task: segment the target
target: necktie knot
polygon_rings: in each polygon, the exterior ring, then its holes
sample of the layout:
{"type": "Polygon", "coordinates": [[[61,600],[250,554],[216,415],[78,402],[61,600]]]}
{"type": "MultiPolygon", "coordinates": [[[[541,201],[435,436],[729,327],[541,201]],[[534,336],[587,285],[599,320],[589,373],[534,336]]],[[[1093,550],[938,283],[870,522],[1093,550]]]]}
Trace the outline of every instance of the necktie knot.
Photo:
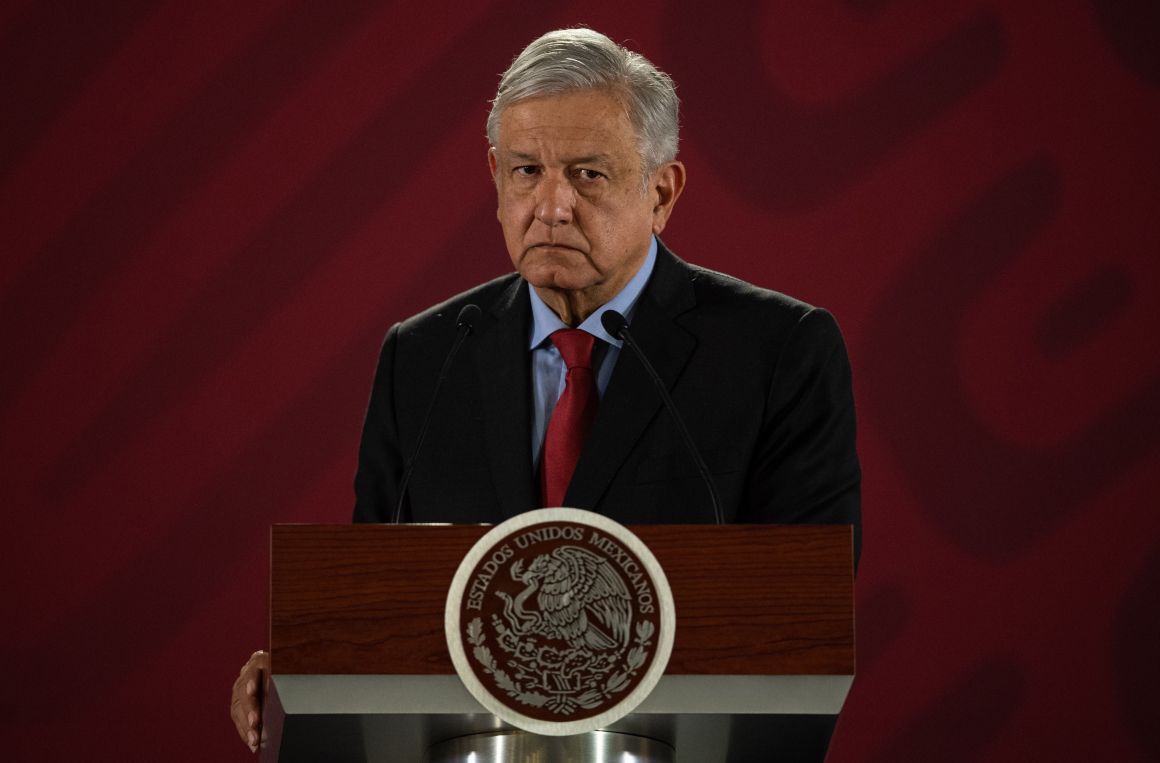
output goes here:
{"type": "Polygon", "coordinates": [[[591,368],[592,356],[595,341],[595,337],[587,332],[579,329],[559,329],[551,334],[549,338],[558,349],[568,369],[578,368],[591,368]]]}

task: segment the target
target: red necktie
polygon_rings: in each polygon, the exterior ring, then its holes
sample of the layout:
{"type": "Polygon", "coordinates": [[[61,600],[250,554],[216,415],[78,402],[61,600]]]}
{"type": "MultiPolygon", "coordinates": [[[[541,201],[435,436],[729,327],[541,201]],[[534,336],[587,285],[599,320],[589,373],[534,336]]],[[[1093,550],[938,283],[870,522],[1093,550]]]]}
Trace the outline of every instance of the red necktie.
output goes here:
{"type": "Polygon", "coordinates": [[[596,337],[580,329],[559,329],[549,337],[559,351],[567,367],[565,388],[557,403],[547,428],[541,461],[542,498],[544,507],[557,507],[562,505],[585,439],[595,415],[598,403],[598,395],[591,359],[596,337]]]}

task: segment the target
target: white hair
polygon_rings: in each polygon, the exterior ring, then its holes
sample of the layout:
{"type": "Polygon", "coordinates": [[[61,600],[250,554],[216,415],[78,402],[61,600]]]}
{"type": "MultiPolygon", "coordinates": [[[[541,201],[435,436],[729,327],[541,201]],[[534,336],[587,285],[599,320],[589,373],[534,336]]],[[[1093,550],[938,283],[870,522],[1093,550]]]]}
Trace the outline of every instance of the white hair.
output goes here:
{"type": "Polygon", "coordinates": [[[679,135],[679,102],[672,79],[644,57],[619,45],[603,34],[587,28],[572,28],[548,32],[527,46],[503,74],[487,122],[487,137],[490,145],[497,145],[500,116],[506,107],[527,99],[585,90],[607,90],[621,100],[636,134],[645,183],[655,170],[677,156],[679,135]]]}

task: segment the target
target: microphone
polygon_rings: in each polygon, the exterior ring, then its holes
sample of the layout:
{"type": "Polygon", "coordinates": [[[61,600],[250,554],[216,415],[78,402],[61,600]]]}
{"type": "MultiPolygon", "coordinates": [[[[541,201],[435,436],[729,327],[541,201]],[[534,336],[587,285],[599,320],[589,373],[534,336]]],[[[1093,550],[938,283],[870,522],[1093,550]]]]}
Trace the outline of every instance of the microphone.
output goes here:
{"type": "Polygon", "coordinates": [[[725,524],[718,494],[708,468],[693,440],[682,417],[677,410],[663,382],[630,331],[625,316],[614,310],[605,310],[601,316],[601,322],[604,328],[609,334],[622,340],[634,353],[649,374],[672,418],[675,422],[709,492],[715,518],[717,525],[725,524]]]}
{"type": "Polygon", "coordinates": [[[461,309],[456,320],[457,335],[444,361],[421,425],[414,449],[407,465],[400,487],[398,500],[392,516],[392,524],[399,524],[407,488],[424,441],[439,392],[449,372],[453,360],[467,337],[473,333],[474,325],[482,313],[477,304],[469,303],[461,309]]]}

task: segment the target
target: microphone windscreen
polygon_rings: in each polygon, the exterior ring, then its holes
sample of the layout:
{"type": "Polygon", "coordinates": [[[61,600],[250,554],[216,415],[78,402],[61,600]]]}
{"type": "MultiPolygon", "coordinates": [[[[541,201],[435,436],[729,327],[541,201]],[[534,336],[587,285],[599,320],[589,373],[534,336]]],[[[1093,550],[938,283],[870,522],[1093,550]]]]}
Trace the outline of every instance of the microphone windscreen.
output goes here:
{"type": "Polygon", "coordinates": [[[474,329],[474,325],[481,314],[481,310],[475,303],[469,303],[463,307],[459,313],[456,323],[456,328],[466,326],[469,331],[474,329]]]}
{"type": "Polygon", "coordinates": [[[627,320],[622,314],[614,310],[605,310],[601,316],[601,322],[604,328],[610,335],[619,339],[622,338],[621,333],[627,325],[627,320]]]}

